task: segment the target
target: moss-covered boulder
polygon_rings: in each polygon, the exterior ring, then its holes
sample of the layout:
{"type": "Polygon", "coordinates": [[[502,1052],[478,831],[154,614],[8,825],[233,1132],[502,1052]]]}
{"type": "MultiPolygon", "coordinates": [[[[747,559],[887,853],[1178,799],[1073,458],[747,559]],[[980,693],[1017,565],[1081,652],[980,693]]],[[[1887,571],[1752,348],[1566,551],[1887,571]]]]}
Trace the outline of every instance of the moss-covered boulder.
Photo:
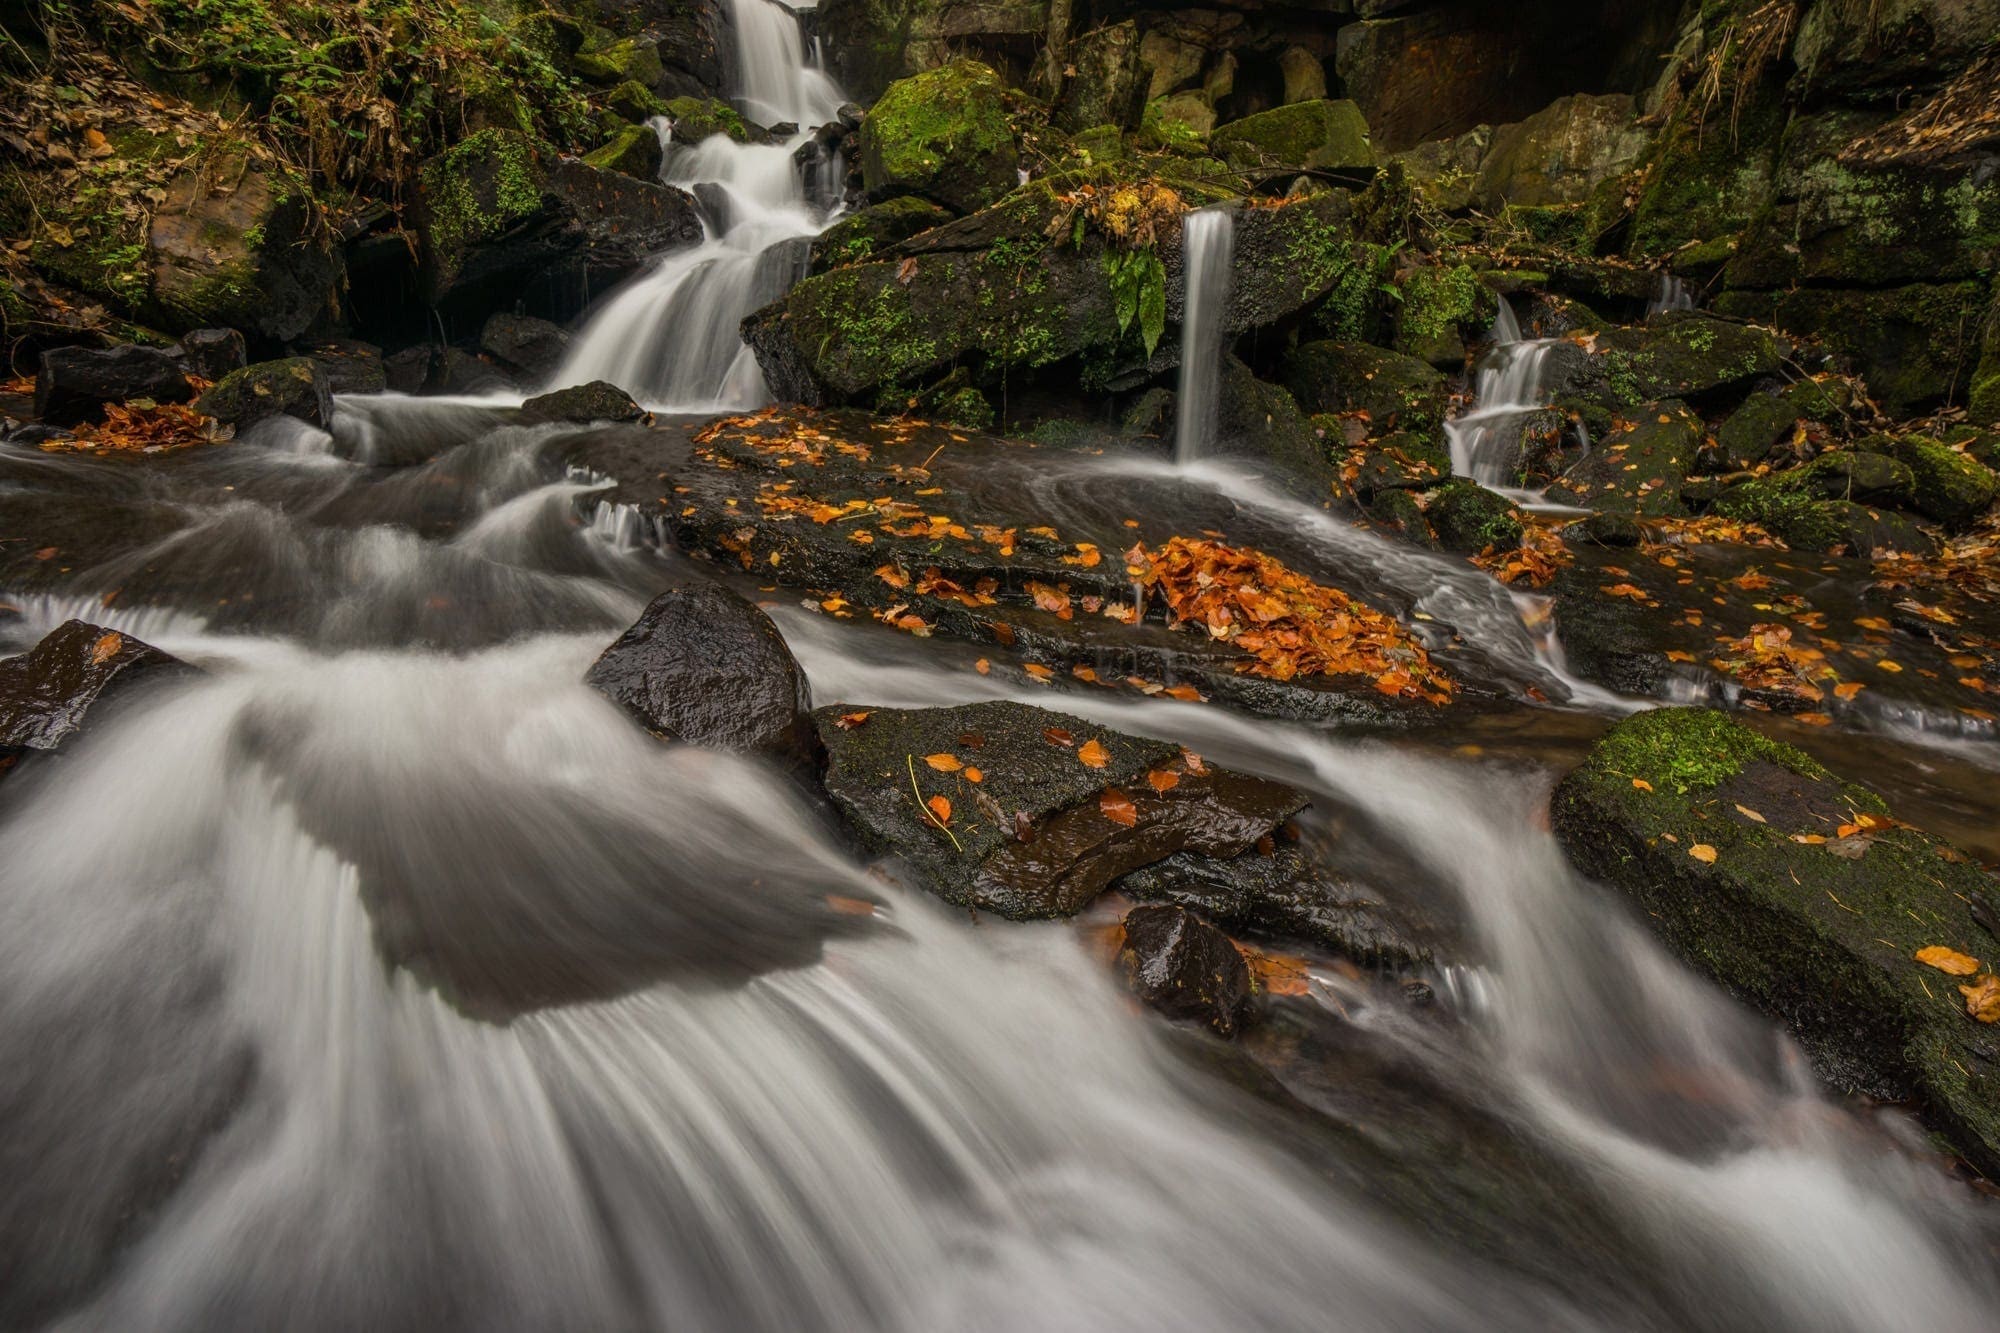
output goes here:
{"type": "Polygon", "coordinates": [[[272,416],[287,415],[325,429],[331,424],[333,413],[332,395],[319,362],[309,357],[296,357],[249,365],[227,375],[195,401],[196,410],[243,430],[272,416]]]}
{"type": "Polygon", "coordinates": [[[618,172],[638,179],[650,181],[657,177],[664,155],[658,136],[649,126],[631,125],[621,130],[602,146],[585,156],[583,160],[592,167],[602,170],[618,172]]]}
{"type": "Polygon", "coordinates": [[[239,328],[275,343],[297,338],[317,319],[331,314],[342,271],[340,258],[315,220],[315,206],[304,183],[278,167],[225,156],[223,160],[176,173],[152,217],[148,237],[153,307],[166,327],[176,330],[224,325],[239,328]]]}
{"type": "Polygon", "coordinates": [[[2000,487],[2000,477],[1974,458],[1928,437],[1875,435],[1861,442],[1863,447],[1883,454],[1905,466],[1911,474],[1907,500],[1912,509],[1954,531],[1966,528],[1992,504],[2000,487]]]}
{"type": "Polygon", "coordinates": [[[903,196],[872,205],[848,215],[817,236],[812,243],[811,271],[816,273],[847,264],[867,262],[904,240],[952,220],[953,214],[943,206],[915,196],[903,196]]]}
{"type": "Polygon", "coordinates": [[[668,115],[668,105],[653,90],[635,80],[628,80],[613,88],[604,98],[605,105],[620,118],[630,122],[641,123],[653,117],[668,115]]]}
{"type": "Polygon", "coordinates": [[[1909,518],[1847,498],[1823,498],[1793,478],[1785,475],[1742,482],[1723,490],[1711,503],[1709,511],[1721,517],[1759,525],[1795,550],[1863,557],[1894,553],[1928,555],[1937,549],[1937,541],[1909,518]]]}
{"type": "Polygon", "coordinates": [[[992,68],[966,59],[892,83],[868,114],[860,130],[860,153],[864,182],[871,195],[920,194],[961,212],[972,212],[994,202],[1017,186],[1018,148],[1005,111],[1002,82],[992,68]]]}
{"type": "Polygon", "coordinates": [[[1300,344],[1283,362],[1281,382],[1308,414],[1365,414],[1371,435],[1401,429],[1428,436],[1441,428],[1449,398],[1446,378],[1425,361],[1392,350],[1361,343],[1322,340],[1300,344]]]}
{"type": "Polygon", "coordinates": [[[1137,23],[1129,20],[1093,29],[1073,41],[1066,54],[1063,83],[1052,113],[1053,123],[1071,134],[1105,124],[1129,129],[1138,125],[1145,92],[1139,60],[1140,37],[1137,23]]]}
{"type": "Polygon", "coordinates": [[[628,82],[635,82],[647,88],[657,87],[665,79],[665,69],[654,41],[638,37],[627,37],[606,41],[601,39],[589,41],[570,58],[572,67],[585,81],[606,87],[613,87],[628,82]]]}
{"type": "Polygon", "coordinates": [[[1683,514],[1681,487],[1693,465],[1705,431],[1701,417],[1680,401],[1647,405],[1618,420],[1610,433],[1597,441],[1592,451],[1549,487],[1551,497],[1594,509],[1662,516],[1683,514]]]}
{"type": "Polygon", "coordinates": [[[1629,410],[1664,398],[1710,403],[1740,393],[1761,378],[1776,374],[1784,364],[1785,349],[1769,330],[1692,310],[1659,314],[1643,325],[1610,329],[1599,336],[1585,376],[1605,402],[1629,410]]]}
{"type": "Polygon", "coordinates": [[[1810,758],[1711,710],[1665,709],[1638,715],[1616,726],[1557,788],[1551,802],[1551,827],[1578,868],[1631,898],[1643,921],[1680,957],[1737,996],[1785,1023],[1832,1087],[1916,1101],[1959,1150],[1990,1174],[2000,1168],[2000,1032],[1969,1017],[1953,977],[1915,961],[1919,951],[1941,946],[1990,964],[2000,960],[2000,942],[1974,916],[1981,904],[1990,921],[1995,881],[1945,842],[1893,822],[1879,796],[1836,777],[1810,758]]]}
{"type": "Polygon", "coordinates": [[[1583,204],[1599,185],[1632,169],[1650,144],[1650,135],[1638,125],[1636,110],[1629,95],[1575,95],[1559,99],[1526,120],[1492,129],[1471,193],[1485,207],[1583,204]]]}
{"type": "Polygon", "coordinates": [[[612,384],[600,380],[556,390],[527,400],[520,407],[520,419],[527,424],[620,422],[639,421],[647,414],[627,393],[612,384]]]}
{"type": "Polygon", "coordinates": [[[1909,467],[1886,455],[1865,450],[1836,450],[1820,456],[1802,468],[1781,475],[1780,483],[1823,499],[1850,500],[1866,504],[1909,505],[1915,490],[1914,475],[1909,467]]]}
{"type": "Polygon", "coordinates": [[[672,122],[672,138],[676,143],[697,144],[716,135],[723,135],[738,143],[764,142],[767,136],[751,125],[728,103],[716,99],[685,96],[675,98],[666,103],[665,113],[672,122]]]}
{"type": "Polygon", "coordinates": [[[1467,338],[1490,323],[1496,309],[1495,297],[1468,265],[1425,265],[1405,269],[1396,279],[1395,289],[1401,298],[1394,303],[1394,345],[1397,350],[1436,366],[1452,368],[1464,366],[1467,338]]]}
{"type": "Polygon", "coordinates": [[[824,783],[835,804],[868,846],[901,859],[927,888],[947,901],[1018,919],[1072,915],[1119,876],[1180,852],[1228,858],[1248,850],[1306,804],[1306,797],[1288,787],[1209,766],[1195,773],[1176,745],[1126,736],[1059,713],[1012,703],[918,710],[821,708],[812,717],[830,757],[824,783]],[[1172,781],[1149,782],[1152,773],[1173,774],[1172,781]]]}
{"type": "Polygon", "coordinates": [[[1917,84],[1933,83],[1966,64],[2000,32],[2000,4],[1993,0],[1821,0],[1801,15],[1792,51],[1801,91],[1816,95],[1839,93],[1860,97],[1917,84]]]}
{"type": "Polygon", "coordinates": [[[1377,159],[1369,142],[1367,120],[1356,103],[1350,100],[1321,99],[1274,108],[1225,125],[1210,136],[1210,150],[1232,166],[1244,169],[1263,167],[1311,168],[1341,171],[1365,171],[1374,168],[1377,159]]]}
{"type": "Polygon", "coordinates": [[[1634,206],[1628,246],[1635,254],[1653,259],[1731,240],[1765,212],[1777,196],[1779,140],[1789,114],[1777,87],[1757,89],[1732,125],[1716,124],[1686,110],[1663,130],[1647,160],[1646,183],[1634,206]]]}
{"type": "Polygon", "coordinates": [[[1982,324],[1981,356],[1972,371],[1967,397],[1967,411],[1971,422],[1987,425],[2000,425],[2000,277],[1996,277],[1993,296],[1982,324]]]}
{"type": "Polygon", "coordinates": [[[1768,458],[1776,444],[1802,421],[1832,421],[1847,407],[1841,385],[1804,380],[1776,392],[1752,394],[1720,424],[1716,432],[1717,463],[1723,471],[1749,469],[1768,458]]]}
{"type": "Polygon", "coordinates": [[[1217,434],[1212,446],[1218,455],[1250,459],[1262,466],[1266,477],[1310,503],[1322,503],[1337,484],[1337,471],[1328,461],[1320,434],[1287,390],[1258,379],[1242,361],[1229,355],[1224,362],[1218,386],[1217,434]]]}
{"type": "Polygon", "coordinates": [[[1507,549],[1518,546],[1524,533],[1519,513],[1505,498],[1470,481],[1459,480],[1450,482],[1431,493],[1426,515],[1440,545],[1445,549],[1465,554],[1476,554],[1489,548],[1507,549]]]}

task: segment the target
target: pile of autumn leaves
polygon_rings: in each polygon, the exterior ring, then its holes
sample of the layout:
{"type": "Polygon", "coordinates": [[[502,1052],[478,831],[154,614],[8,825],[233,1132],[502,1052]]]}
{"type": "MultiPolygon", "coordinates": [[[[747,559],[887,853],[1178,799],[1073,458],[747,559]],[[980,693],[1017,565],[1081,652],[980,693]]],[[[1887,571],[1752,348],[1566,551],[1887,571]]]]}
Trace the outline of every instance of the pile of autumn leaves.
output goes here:
{"type": "Polygon", "coordinates": [[[1160,596],[1175,623],[1198,627],[1252,656],[1246,673],[1283,681],[1312,675],[1372,677],[1376,690],[1391,697],[1420,698],[1439,705],[1449,702],[1454,682],[1433,665],[1421,644],[1394,618],[1356,601],[1338,590],[1315,584],[1262,552],[1177,536],[1155,550],[1139,544],[1126,553],[1128,571],[1141,587],[1160,596]]]}

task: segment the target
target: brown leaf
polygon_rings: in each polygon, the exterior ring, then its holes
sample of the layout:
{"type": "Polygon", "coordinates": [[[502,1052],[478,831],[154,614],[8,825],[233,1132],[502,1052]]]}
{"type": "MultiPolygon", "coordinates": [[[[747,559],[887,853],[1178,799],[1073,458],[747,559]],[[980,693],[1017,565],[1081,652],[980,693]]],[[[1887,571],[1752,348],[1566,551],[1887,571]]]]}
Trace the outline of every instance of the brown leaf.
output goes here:
{"type": "Polygon", "coordinates": [[[1979,972],[1981,963],[1977,960],[1940,944],[1919,949],[1914,956],[1917,962],[1954,976],[1971,976],[1979,972]]]}
{"type": "Polygon", "coordinates": [[[1044,729],[1043,738],[1050,744],[1072,749],[1076,742],[1072,733],[1065,729],[1057,727],[1050,727],[1044,729]]]}
{"type": "Polygon", "coordinates": [[[1147,775],[1148,784],[1157,792],[1163,794],[1177,786],[1180,780],[1180,775],[1168,769],[1153,769],[1147,775]]]}
{"type": "Polygon", "coordinates": [[[858,711],[841,714],[837,720],[837,726],[845,730],[851,730],[867,722],[872,714],[868,711],[858,711]]]}
{"type": "Polygon", "coordinates": [[[899,284],[907,286],[913,279],[917,270],[917,261],[913,256],[902,260],[898,267],[896,276],[899,284]]]}
{"type": "Polygon", "coordinates": [[[1961,985],[1958,989],[1964,997],[1967,1013],[1979,1022],[1990,1024],[2000,1022],[2000,978],[1992,974],[1982,974],[1970,985],[1961,985]]]}
{"type": "Polygon", "coordinates": [[[876,905],[866,900],[846,896],[829,894],[824,897],[829,908],[837,915],[871,917],[876,914],[876,905]]]}
{"type": "Polygon", "coordinates": [[[925,756],[925,763],[934,770],[947,773],[960,771],[964,766],[962,762],[954,756],[948,753],[936,753],[925,756]]]}
{"type": "Polygon", "coordinates": [[[1760,824],[1768,823],[1765,817],[1758,811],[1737,803],[1734,808],[1746,818],[1760,824]]]}
{"type": "Polygon", "coordinates": [[[1132,799],[1118,788],[1107,788],[1099,796],[1099,808],[1101,813],[1112,822],[1128,828],[1135,827],[1138,821],[1138,813],[1132,799]]]}
{"type": "Polygon", "coordinates": [[[101,665],[118,654],[123,645],[123,638],[117,631],[110,631],[98,638],[93,645],[91,656],[91,665],[96,666],[101,665]]]}
{"type": "Polygon", "coordinates": [[[1101,769],[1107,766],[1111,757],[1109,752],[1098,740],[1092,739],[1084,744],[1077,752],[1077,759],[1086,766],[1093,769],[1101,769]]]}

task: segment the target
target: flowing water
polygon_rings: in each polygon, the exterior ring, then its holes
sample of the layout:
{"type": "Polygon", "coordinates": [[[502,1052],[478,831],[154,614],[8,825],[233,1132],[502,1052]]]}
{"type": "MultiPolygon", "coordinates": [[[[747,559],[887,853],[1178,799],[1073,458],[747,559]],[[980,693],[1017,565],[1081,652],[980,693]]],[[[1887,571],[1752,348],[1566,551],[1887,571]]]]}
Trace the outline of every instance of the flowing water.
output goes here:
{"type": "Polygon", "coordinates": [[[1453,473],[1509,496],[1539,500],[1513,485],[1513,470],[1519,458],[1521,433],[1528,419],[1548,405],[1545,372],[1551,341],[1524,339],[1510,304],[1502,296],[1491,343],[1477,370],[1474,404],[1445,425],[1453,473]]]}
{"type": "MultiPolygon", "coordinates": [[[[1782,1035],[1670,961],[1606,891],[1576,879],[1538,819],[1550,771],[1528,760],[1454,754],[1455,734],[1371,741],[1110,692],[1021,695],[1304,787],[1355,875],[1394,904],[1458,923],[1420,1009],[1394,983],[1315,965],[1308,995],[1234,1047],[1136,1013],[1087,936],[1070,925],[971,922],[860,860],[791,781],[742,758],[656,741],[580,680],[590,661],[680,569],[628,526],[580,521],[600,483],[562,470],[575,428],[516,427],[488,401],[341,398],[333,434],[275,425],[256,439],[143,464],[0,447],[0,489],[102,510],[120,540],[9,603],[0,650],[18,651],[71,615],[130,631],[205,669],[149,688],[56,761],[0,782],[0,1327],[71,1330],[1210,1329],[1987,1329],[2000,1297],[1993,1220],[1916,1153],[1910,1123],[1824,1100],[1782,1035]]],[[[1618,701],[1575,694],[1505,592],[1468,569],[1339,524],[1242,472],[1039,457],[1035,500],[1206,515],[1456,636],[1502,680],[1604,710],[1618,701]]],[[[1012,695],[957,647],[775,606],[819,703],[914,707],[1012,695]]],[[[625,383],[717,402],[740,353],[731,328],[686,331],[705,305],[663,281],[626,340],[674,323],[625,383]],[[684,357],[709,357],[702,382],[673,380],[684,357]]],[[[749,151],[703,144],[703,171],[750,196],[779,173],[749,151]]],[[[1578,717],[1521,704],[1530,731],[1578,717]]]]}
{"type": "Polygon", "coordinates": [[[1193,210],[1184,216],[1182,237],[1184,304],[1174,443],[1175,459],[1186,464],[1205,457],[1214,447],[1219,411],[1219,390],[1223,349],[1223,325],[1229,294],[1234,238],[1234,214],[1224,207],[1193,210]]]}

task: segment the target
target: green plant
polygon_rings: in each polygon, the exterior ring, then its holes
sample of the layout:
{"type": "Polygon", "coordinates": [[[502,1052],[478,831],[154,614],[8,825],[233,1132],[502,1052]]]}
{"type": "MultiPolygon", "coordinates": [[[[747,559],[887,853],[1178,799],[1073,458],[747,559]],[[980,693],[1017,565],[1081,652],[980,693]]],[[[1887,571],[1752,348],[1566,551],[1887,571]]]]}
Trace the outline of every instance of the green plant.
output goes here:
{"type": "Polygon", "coordinates": [[[1114,300],[1121,337],[1136,323],[1148,358],[1152,355],[1164,330],[1166,318],[1165,269],[1154,248],[1129,251],[1108,251],[1102,259],[1114,300]]]}

